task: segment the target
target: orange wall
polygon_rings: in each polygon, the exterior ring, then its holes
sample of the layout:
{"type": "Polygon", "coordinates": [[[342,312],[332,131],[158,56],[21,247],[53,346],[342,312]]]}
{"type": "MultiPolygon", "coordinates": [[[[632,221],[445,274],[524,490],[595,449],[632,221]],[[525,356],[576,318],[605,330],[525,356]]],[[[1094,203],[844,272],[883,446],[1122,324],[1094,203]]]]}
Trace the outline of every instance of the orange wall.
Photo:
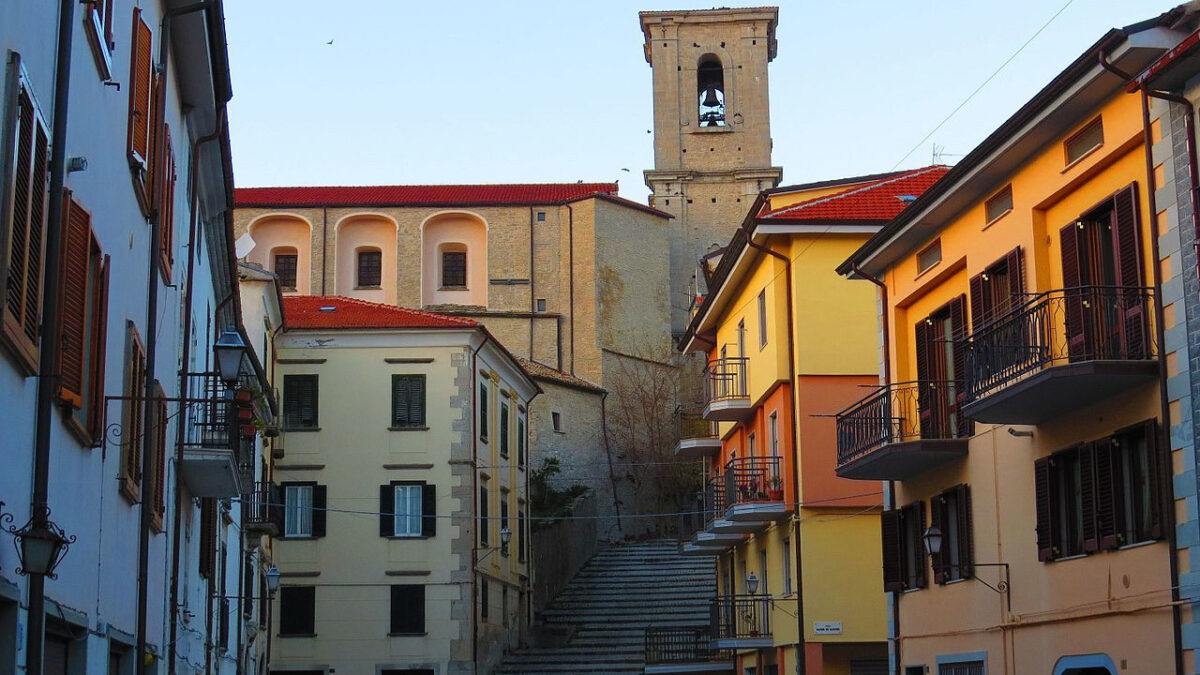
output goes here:
{"type": "Polygon", "coordinates": [[[882,489],[875,483],[839,478],[835,473],[837,458],[836,423],[832,415],[851,405],[873,391],[879,385],[877,376],[848,375],[844,376],[797,376],[797,401],[800,437],[801,487],[800,497],[805,506],[864,507],[880,503],[879,494],[852,497],[882,489]]]}
{"type": "Polygon", "coordinates": [[[748,437],[752,432],[756,438],[755,457],[766,457],[770,455],[768,420],[772,412],[778,413],[779,453],[781,457],[780,468],[786,500],[790,503],[795,503],[795,493],[793,488],[795,471],[792,420],[789,404],[790,383],[781,383],[769,392],[755,409],[752,417],[740,424],[736,424],[724,437],[721,452],[712,469],[717,473],[724,473],[724,468],[735,449],[739,458],[748,456],[748,437]]]}

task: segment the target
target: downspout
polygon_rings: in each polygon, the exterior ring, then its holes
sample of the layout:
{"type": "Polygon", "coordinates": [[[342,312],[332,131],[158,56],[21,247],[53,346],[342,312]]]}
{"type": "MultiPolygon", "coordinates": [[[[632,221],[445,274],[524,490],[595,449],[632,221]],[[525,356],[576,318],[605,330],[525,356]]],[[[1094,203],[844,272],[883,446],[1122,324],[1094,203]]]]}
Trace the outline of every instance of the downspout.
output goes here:
{"type": "MultiPolygon", "coordinates": [[[[529,211],[529,289],[530,311],[532,315],[535,315],[537,311],[534,283],[535,283],[535,258],[534,251],[535,219],[534,206],[530,204],[529,211]]],[[[530,360],[535,360],[534,351],[535,330],[534,326],[536,319],[531,315],[529,323],[529,347],[528,352],[530,360]]]]}
{"type": "MultiPolygon", "coordinates": [[[[1149,90],[1144,84],[1138,84],[1141,95],[1144,154],[1146,159],[1147,202],[1151,220],[1150,235],[1154,290],[1152,297],[1156,315],[1155,336],[1158,346],[1158,380],[1162,423],[1157,444],[1169,450],[1171,422],[1167,383],[1167,368],[1165,354],[1165,332],[1163,324],[1162,277],[1158,237],[1153,220],[1158,212],[1155,198],[1154,169],[1150,119],[1149,98],[1153,97],[1185,105],[1187,110],[1186,123],[1188,158],[1191,182],[1190,190],[1193,224],[1195,228],[1197,215],[1197,172],[1194,143],[1194,108],[1186,98],[1166,93],[1149,90]]],[[[1183,675],[1184,669],[1179,586],[1180,586],[1174,511],[1168,504],[1161,511],[1165,520],[1164,528],[1172,554],[1168,556],[1171,582],[1175,675],[1183,675]]],[[[1098,57],[1100,66],[1129,82],[1134,78],[1108,62],[1106,54],[1100,50],[1098,57]]],[[[1160,484],[1173,485],[1168,467],[1170,462],[1160,462],[1160,484]]]]}
{"type": "Polygon", "coordinates": [[[322,207],[322,247],[321,280],[321,295],[326,296],[327,260],[328,249],[327,240],[327,228],[328,224],[327,213],[327,207],[322,207]]]}
{"type": "Polygon", "coordinates": [[[562,328],[563,318],[560,313],[556,318],[556,333],[557,355],[557,370],[563,371],[563,335],[562,328]]]}
{"type": "Polygon", "coordinates": [[[799,485],[799,436],[798,411],[796,407],[796,377],[795,334],[793,310],[793,289],[791,259],[787,256],[755,242],[750,226],[766,199],[765,193],[760,193],[747,218],[742,224],[741,228],[749,247],[775,258],[783,263],[785,269],[787,338],[788,359],[789,405],[792,412],[793,469],[792,500],[795,505],[794,537],[796,568],[797,618],[798,625],[796,659],[796,675],[805,675],[807,668],[806,643],[804,639],[804,597],[803,566],[801,552],[801,533],[799,485]]]}
{"type": "Polygon", "coordinates": [[[574,299],[574,255],[573,232],[573,209],[569,202],[566,206],[568,210],[569,218],[569,299],[570,315],[569,320],[570,342],[570,374],[575,375],[575,321],[574,323],[576,309],[574,299]]]}
{"type": "MultiPolygon", "coordinates": [[[[182,330],[183,339],[178,389],[180,395],[186,397],[188,389],[187,375],[190,368],[191,354],[191,339],[193,316],[191,311],[194,299],[194,272],[199,225],[199,212],[197,191],[199,156],[200,147],[219,138],[225,127],[226,108],[221,106],[213,133],[194,140],[192,146],[188,198],[191,205],[187,263],[184,293],[184,314],[182,330]]],[[[171,568],[169,643],[167,649],[169,655],[168,675],[176,675],[176,643],[178,630],[179,590],[179,570],[180,566],[183,498],[182,493],[182,480],[179,468],[182,464],[185,427],[182,419],[176,423],[175,488],[173,508],[171,568]]]]}
{"type": "MultiPolygon", "coordinates": [[[[58,293],[61,258],[61,241],[71,57],[75,0],[60,0],[58,38],[55,62],[55,87],[49,168],[50,180],[42,287],[43,291],[42,340],[40,346],[35,421],[34,463],[30,523],[35,528],[45,528],[49,520],[48,496],[51,422],[53,414],[53,401],[57,382],[58,346],[61,341],[61,322],[58,293]]],[[[26,672],[30,675],[42,675],[44,667],[45,599],[45,576],[31,573],[28,577],[28,619],[26,647],[26,672]]]]}
{"type": "Polygon", "coordinates": [[[475,405],[472,410],[471,439],[472,455],[470,463],[472,478],[472,498],[474,505],[472,519],[476,524],[476,529],[472,534],[471,546],[472,556],[471,570],[472,626],[472,672],[478,674],[479,597],[477,580],[479,557],[479,527],[486,527],[487,523],[480,523],[477,517],[479,513],[478,488],[478,468],[476,464],[477,445],[479,436],[478,431],[479,409],[478,386],[478,354],[491,338],[490,332],[483,330],[483,342],[471,353],[472,395],[475,405]]]}
{"type": "MultiPolygon", "coordinates": [[[[886,283],[877,278],[870,276],[855,263],[851,263],[851,270],[853,274],[876,285],[880,289],[882,351],[882,385],[887,386],[891,381],[890,354],[890,319],[888,307],[889,294],[886,283]]],[[[900,622],[899,593],[891,592],[890,599],[892,619],[891,632],[889,636],[896,665],[898,669],[901,662],[900,622]]],[[[895,504],[895,480],[886,480],[885,485],[885,502],[895,504]]]]}

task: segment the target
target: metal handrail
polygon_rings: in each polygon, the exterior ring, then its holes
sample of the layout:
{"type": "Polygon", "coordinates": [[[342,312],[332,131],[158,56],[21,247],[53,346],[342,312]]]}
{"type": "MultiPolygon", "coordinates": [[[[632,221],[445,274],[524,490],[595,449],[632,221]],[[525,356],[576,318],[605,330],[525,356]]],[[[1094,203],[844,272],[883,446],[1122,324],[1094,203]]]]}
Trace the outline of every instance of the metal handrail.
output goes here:
{"type": "Polygon", "coordinates": [[[973,425],[958,412],[957,398],[962,386],[956,381],[934,380],[922,380],[890,384],[880,388],[836,415],[838,466],[844,465],[889,444],[908,441],[962,438],[971,435],[973,425]]]}
{"type": "Polygon", "coordinates": [[[702,413],[705,406],[701,403],[693,403],[689,404],[681,404],[675,408],[675,421],[677,437],[681,440],[708,439],[714,439],[719,437],[717,423],[704,418],[702,413]]]}
{"type": "Polygon", "coordinates": [[[720,649],[712,647],[713,633],[712,627],[664,627],[652,626],[645,629],[645,664],[650,665],[677,663],[699,663],[717,661],[732,661],[735,656],[731,649],[720,649]]]}
{"type": "Polygon", "coordinates": [[[715,639],[771,638],[771,616],[773,601],[769,595],[724,595],[715,597],[711,603],[710,610],[715,639]]]}
{"type": "Polygon", "coordinates": [[[748,397],[747,380],[747,357],[725,357],[709,361],[703,373],[705,382],[706,402],[743,398],[748,397]]]}
{"type": "Polygon", "coordinates": [[[730,460],[726,465],[724,471],[724,497],[726,507],[742,503],[772,501],[780,501],[771,497],[771,492],[782,489],[782,477],[779,457],[744,457],[730,460]]]}

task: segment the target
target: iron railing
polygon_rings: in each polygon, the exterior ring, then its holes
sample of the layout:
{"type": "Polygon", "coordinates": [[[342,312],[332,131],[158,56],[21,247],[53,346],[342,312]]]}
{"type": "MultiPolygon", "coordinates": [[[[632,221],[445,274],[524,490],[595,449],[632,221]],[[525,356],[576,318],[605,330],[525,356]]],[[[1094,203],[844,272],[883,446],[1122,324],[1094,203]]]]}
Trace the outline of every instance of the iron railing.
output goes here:
{"type": "Polygon", "coordinates": [[[706,402],[744,398],[748,398],[747,381],[747,357],[727,357],[713,360],[708,363],[703,373],[705,382],[706,402]]]}
{"type": "Polygon", "coordinates": [[[1156,358],[1156,346],[1151,324],[1154,308],[1152,289],[1140,287],[1083,286],[1051,291],[1032,296],[1028,300],[979,329],[966,338],[967,371],[965,395],[968,401],[973,401],[1034,373],[1053,366],[1095,360],[1151,360],[1156,358]]]}
{"type": "Polygon", "coordinates": [[[780,472],[780,457],[745,457],[730,460],[726,465],[724,476],[725,506],[731,506],[742,503],[753,502],[782,501],[782,476],[780,472]]]}
{"type": "Polygon", "coordinates": [[[712,627],[647,627],[645,633],[645,664],[650,665],[681,663],[698,663],[718,661],[732,661],[734,657],[733,650],[712,648],[713,632],[712,627]]]}
{"type": "Polygon", "coordinates": [[[766,595],[723,595],[713,599],[711,605],[712,626],[716,640],[771,638],[771,615],[773,603],[771,597],[766,595]]]}
{"type": "Polygon", "coordinates": [[[836,415],[838,465],[842,466],[888,444],[917,440],[951,439],[969,437],[973,426],[958,410],[957,400],[961,385],[953,381],[931,381],[897,383],[885,386],[836,415]]]}
{"type": "Polygon", "coordinates": [[[700,403],[678,405],[675,410],[675,420],[677,436],[680,440],[707,439],[714,439],[719,438],[717,423],[704,419],[702,415],[704,405],[700,403]]]}
{"type": "Polygon", "coordinates": [[[246,527],[263,531],[276,535],[282,532],[284,527],[284,498],[280,487],[268,481],[259,481],[254,484],[254,492],[243,498],[242,503],[246,527]]]}
{"type": "Polygon", "coordinates": [[[251,391],[258,381],[250,375],[243,375],[235,387],[231,388],[215,373],[203,373],[188,376],[186,403],[183,407],[184,423],[184,450],[228,449],[233,453],[242,484],[248,488],[254,484],[255,438],[257,431],[254,425],[254,405],[251,391]]]}

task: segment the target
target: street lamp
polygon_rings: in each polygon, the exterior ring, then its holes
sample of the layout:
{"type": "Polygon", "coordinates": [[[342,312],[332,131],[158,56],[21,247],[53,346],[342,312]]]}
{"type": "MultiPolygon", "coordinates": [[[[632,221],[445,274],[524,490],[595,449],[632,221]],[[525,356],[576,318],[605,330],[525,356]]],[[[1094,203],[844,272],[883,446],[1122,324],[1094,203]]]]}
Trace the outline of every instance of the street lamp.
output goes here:
{"type": "MultiPolygon", "coordinates": [[[[960,565],[945,563],[941,565],[944,569],[952,569],[961,571],[965,567],[997,567],[1002,569],[1003,578],[993,585],[973,575],[970,576],[996,593],[1005,595],[1008,611],[1011,612],[1010,572],[1008,563],[984,563],[971,561],[969,565],[960,565]]],[[[944,536],[940,529],[934,525],[924,531],[922,538],[926,553],[932,558],[937,558],[941,555],[944,536]]]]}
{"type": "Polygon", "coordinates": [[[752,572],[747,575],[745,580],[746,588],[750,595],[755,595],[758,589],[759,584],[759,580],[755,574],[752,572]]]}
{"type": "Polygon", "coordinates": [[[10,527],[9,532],[14,536],[20,565],[16,571],[23,575],[41,575],[56,579],[55,569],[65,556],[70,545],[77,540],[74,535],[68,537],[65,531],[49,519],[49,513],[47,509],[40,519],[36,515],[20,529],[10,527]]]}
{"type": "Polygon", "coordinates": [[[500,529],[501,551],[502,555],[508,556],[508,545],[511,539],[511,531],[506,525],[500,529]]]}
{"type": "Polygon", "coordinates": [[[228,327],[213,345],[213,349],[220,377],[230,387],[235,385],[239,377],[242,361],[248,348],[236,328],[228,327]]]}
{"type": "Polygon", "coordinates": [[[277,567],[272,565],[266,572],[267,593],[269,598],[274,598],[279,588],[281,574],[277,567]]]}
{"type": "Polygon", "coordinates": [[[922,537],[927,555],[932,557],[940,555],[943,541],[943,535],[939,528],[935,526],[931,526],[924,531],[922,537]]]}

